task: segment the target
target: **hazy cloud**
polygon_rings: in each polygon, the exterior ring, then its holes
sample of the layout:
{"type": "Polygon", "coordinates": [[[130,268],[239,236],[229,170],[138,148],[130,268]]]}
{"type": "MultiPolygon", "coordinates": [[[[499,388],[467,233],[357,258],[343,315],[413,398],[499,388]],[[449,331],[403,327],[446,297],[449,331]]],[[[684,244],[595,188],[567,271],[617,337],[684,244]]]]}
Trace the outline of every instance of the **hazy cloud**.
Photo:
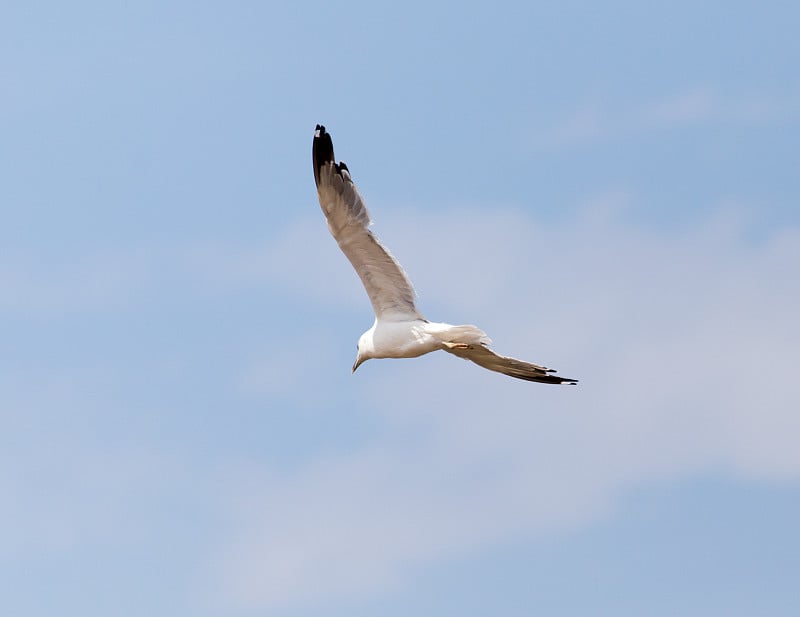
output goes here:
{"type": "Polygon", "coordinates": [[[794,92],[780,94],[770,93],[748,93],[736,95],[721,92],[709,86],[700,86],[657,99],[639,102],[617,102],[598,97],[577,105],[551,126],[541,130],[541,138],[537,142],[546,147],[568,147],[612,139],[617,139],[709,123],[729,125],[760,125],[787,122],[796,122],[800,116],[797,111],[800,107],[800,93],[794,92]]]}
{"type": "MultiPolygon", "coordinates": [[[[793,274],[800,259],[800,229],[787,229],[756,245],[744,239],[740,225],[721,214],[684,233],[664,234],[629,226],[602,207],[588,208],[579,219],[543,226],[514,210],[434,214],[405,210],[402,217],[384,214],[381,221],[392,234],[391,245],[423,292],[421,307],[433,319],[476,322],[494,338],[498,350],[550,365],[582,381],[577,388],[541,387],[504,378],[442,354],[408,362],[366,363],[351,386],[363,392],[362,404],[391,428],[369,445],[349,454],[315,461],[285,477],[256,480],[233,501],[247,504],[224,560],[225,602],[258,610],[378,591],[403,582],[411,569],[513,538],[527,538],[589,521],[608,512],[618,494],[632,486],[657,479],[712,471],[741,476],[794,480],[800,477],[800,458],[794,438],[800,431],[800,392],[794,378],[800,335],[796,314],[800,301],[800,282],[793,274]],[[434,230],[446,227],[454,241],[443,248],[434,230]]],[[[324,285],[325,272],[315,269],[325,245],[311,250],[289,270],[313,288],[324,285]]]]}
{"type": "Polygon", "coordinates": [[[51,261],[43,262],[24,257],[0,261],[0,311],[31,314],[55,314],[92,308],[105,308],[127,303],[139,292],[148,285],[149,276],[154,270],[155,261],[139,250],[126,253],[95,255],[88,259],[84,256],[77,258],[66,257],[61,261],[51,261]]]}

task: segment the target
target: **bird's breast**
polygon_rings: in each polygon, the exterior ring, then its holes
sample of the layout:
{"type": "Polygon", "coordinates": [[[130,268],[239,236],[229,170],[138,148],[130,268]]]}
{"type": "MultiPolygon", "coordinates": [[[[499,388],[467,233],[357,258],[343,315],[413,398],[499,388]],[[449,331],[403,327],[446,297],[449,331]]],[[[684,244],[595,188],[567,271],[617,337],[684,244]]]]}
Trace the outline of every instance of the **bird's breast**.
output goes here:
{"type": "Polygon", "coordinates": [[[425,322],[418,320],[401,322],[379,322],[376,326],[373,336],[374,352],[376,358],[410,358],[422,355],[438,349],[438,343],[424,328],[425,322]]]}

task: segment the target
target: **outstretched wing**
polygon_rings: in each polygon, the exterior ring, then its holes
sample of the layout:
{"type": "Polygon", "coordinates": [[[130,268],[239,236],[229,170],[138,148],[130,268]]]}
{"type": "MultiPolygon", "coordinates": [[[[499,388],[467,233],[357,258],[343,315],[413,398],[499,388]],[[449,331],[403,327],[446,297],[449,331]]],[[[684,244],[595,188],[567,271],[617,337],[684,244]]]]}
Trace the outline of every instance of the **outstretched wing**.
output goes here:
{"type": "Polygon", "coordinates": [[[560,384],[565,383],[571,385],[577,384],[578,379],[564,378],[550,374],[557,371],[548,368],[497,354],[483,344],[462,344],[446,343],[444,349],[449,352],[464,359],[469,360],[487,369],[505,374],[517,378],[529,381],[553,384],[560,384]]]}
{"type": "Polygon", "coordinates": [[[317,124],[312,149],[314,174],[320,204],[327,219],[329,229],[341,249],[353,266],[365,287],[377,317],[383,320],[402,321],[423,318],[415,306],[413,288],[401,266],[369,229],[371,222],[367,209],[355,185],[345,164],[335,162],[332,139],[323,126],[317,124]]]}

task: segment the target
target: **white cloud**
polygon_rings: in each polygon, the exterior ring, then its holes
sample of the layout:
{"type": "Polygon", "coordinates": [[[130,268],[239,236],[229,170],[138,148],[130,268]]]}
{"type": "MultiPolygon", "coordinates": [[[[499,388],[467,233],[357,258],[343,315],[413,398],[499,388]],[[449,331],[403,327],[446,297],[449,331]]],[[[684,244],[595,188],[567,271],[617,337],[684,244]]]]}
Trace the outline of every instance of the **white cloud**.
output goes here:
{"type": "MultiPolygon", "coordinates": [[[[269,348],[260,350],[254,357],[245,360],[245,367],[239,372],[237,384],[241,393],[247,397],[267,401],[290,400],[296,404],[312,405],[321,403],[326,399],[335,379],[350,373],[349,365],[342,355],[330,337],[330,332],[310,324],[306,330],[290,334],[278,332],[269,348]],[[309,379],[313,379],[313,387],[309,387],[309,379]],[[288,336],[284,341],[280,336],[288,336]]],[[[352,348],[355,358],[355,343],[352,348]]]]}
{"type": "Polygon", "coordinates": [[[67,311],[78,311],[90,308],[105,308],[127,303],[148,284],[149,274],[158,270],[154,260],[140,251],[94,256],[90,259],[67,256],[61,261],[51,260],[46,264],[22,257],[0,263],[0,311],[25,314],[56,314],[67,311]]]}
{"type": "Polygon", "coordinates": [[[144,496],[167,495],[176,485],[187,484],[186,470],[174,452],[158,451],[135,441],[124,431],[106,431],[113,406],[106,391],[110,377],[102,370],[82,370],[72,367],[63,373],[42,370],[9,372],[0,377],[0,421],[7,439],[0,455],[0,527],[6,531],[0,537],[0,556],[14,560],[35,556],[45,561],[100,546],[128,547],[144,541],[151,532],[151,504],[144,496]]]}
{"type": "Polygon", "coordinates": [[[701,86],[656,99],[632,104],[608,101],[598,98],[582,102],[560,119],[540,131],[542,137],[535,142],[547,148],[560,148],[665,131],[709,123],[731,125],[760,125],[797,120],[800,101],[799,93],[748,93],[736,95],[720,92],[708,86],[701,86]]]}
{"type": "Polygon", "coordinates": [[[232,286],[262,286],[267,283],[278,286],[300,297],[323,303],[352,308],[360,305],[360,282],[348,263],[339,259],[340,253],[335,241],[327,231],[321,211],[318,217],[299,220],[287,229],[278,237],[250,247],[211,245],[185,250],[182,259],[184,265],[198,277],[224,288],[232,286]]]}
{"type": "MultiPolygon", "coordinates": [[[[441,353],[410,361],[371,361],[353,377],[347,376],[352,346],[339,353],[340,332],[327,337],[325,325],[304,336],[286,335],[272,347],[253,354],[235,386],[276,414],[287,399],[333,413],[356,400],[359,414],[375,419],[354,450],[326,449],[318,457],[278,472],[259,459],[236,460],[217,452],[218,474],[200,478],[196,468],[210,465],[203,458],[139,449],[129,441],[105,445],[79,429],[95,423],[115,396],[94,400],[106,376],[93,374],[67,378],[6,376],[2,417],[7,433],[24,436],[25,451],[7,451],[0,489],[16,498],[0,519],[16,535],[0,545],[2,554],[65,554],[83,546],[133,544],[146,535],[156,513],[146,499],[188,484],[203,504],[228,523],[208,545],[223,547],[208,558],[216,564],[202,589],[219,592],[221,606],[261,610],[373,594],[403,584],[428,564],[483,550],[487,546],[561,532],[608,514],[621,491],[657,478],[714,472],[794,482],[800,475],[795,435],[800,434],[800,396],[794,375],[800,338],[796,314],[800,299],[800,229],[786,228],[757,244],[744,239],[745,216],[724,211],[687,232],[668,235],[625,224],[626,193],[616,191],[589,203],[575,219],[542,226],[517,209],[473,209],[435,213],[410,208],[382,213],[377,231],[406,266],[420,293],[420,307],[431,319],[477,323],[489,332],[500,351],[549,365],[582,382],[575,388],[548,387],[507,379],[441,353]],[[342,393],[333,376],[348,379],[348,393],[342,393]]],[[[65,276],[33,269],[15,310],[60,310],[112,304],[154,284],[157,263],[166,262],[167,276],[187,274],[221,286],[253,286],[315,302],[335,320],[353,308],[351,345],[371,322],[368,302],[354,274],[317,216],[300,221],[266,249],[177,250],[170,259],[121,257],[93,265],[64,265],[65,276]]]]}
{"type": "MultiPolygon", "coordinates": [[[[405,581],[412,570],[496,543],[556,532],[606,514],[620,492],[653,479],[711,472],[794,481],[800,478],[800,457],[795,438],[800,432],[800,392],[795,375],[799,345],[800,229],[786,229],[757,245],[744,239],[740,226],[723,213],[685,233],[668,235],[632,227],[613,214],[613,207],[592,207],[576,220],[540,226],[518,211],[500,210],[434,214],[405,209],[402,216],[383,214],[382,224],[393,236],[384,236],[422,291],[421,309],[434,319],[477,322],[494,338],[497,350],[544,363],[582,381],[578,387],[548,387],[507,379],[441,353],[406,362],[374,361],[362,367],[351,387],[362,390],[363,404],[387,426],[371,444],[351,453],[314,461],[281,477],[254,472],[246,490],[231,493],[236,509],[235,534],[223,558],[224,603],[260,610],[377,592],[405,581]]],[[[289,241],[272,258],[288,265],[280,280],[298,277],[312,290],[325,287],[328,270],[318,270],[319,254],[299,254],[289,241]]]]}

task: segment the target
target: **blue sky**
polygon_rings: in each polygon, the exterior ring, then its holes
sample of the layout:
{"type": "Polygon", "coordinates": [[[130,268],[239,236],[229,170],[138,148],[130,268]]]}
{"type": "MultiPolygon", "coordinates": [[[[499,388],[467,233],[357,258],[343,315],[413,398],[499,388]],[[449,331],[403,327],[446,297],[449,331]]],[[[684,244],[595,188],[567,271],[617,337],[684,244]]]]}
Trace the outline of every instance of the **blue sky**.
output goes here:
{"type": "Polygon", "coordinates": [[[363,615],[795,615],[799,605],[800,395],[796,373],[800,343],[800,184],[795,147],[800,139],[799,10],[788,3],[393,3],[161,3],[7,3],[0,11],[0,337],[0,607],[14,615],[358,616],[363,615]],[[438,353],[410,361],[371,361],[350,376],[356,341],[373,320],[366,295],[327,231],[316,200],[310,156],[314,124],[325,123],[372,211],[377,233],[407,268],[429,319],[481,325],[500,351],[553,367],[582,381],[575,389],[517,382],[438,353]]]}

